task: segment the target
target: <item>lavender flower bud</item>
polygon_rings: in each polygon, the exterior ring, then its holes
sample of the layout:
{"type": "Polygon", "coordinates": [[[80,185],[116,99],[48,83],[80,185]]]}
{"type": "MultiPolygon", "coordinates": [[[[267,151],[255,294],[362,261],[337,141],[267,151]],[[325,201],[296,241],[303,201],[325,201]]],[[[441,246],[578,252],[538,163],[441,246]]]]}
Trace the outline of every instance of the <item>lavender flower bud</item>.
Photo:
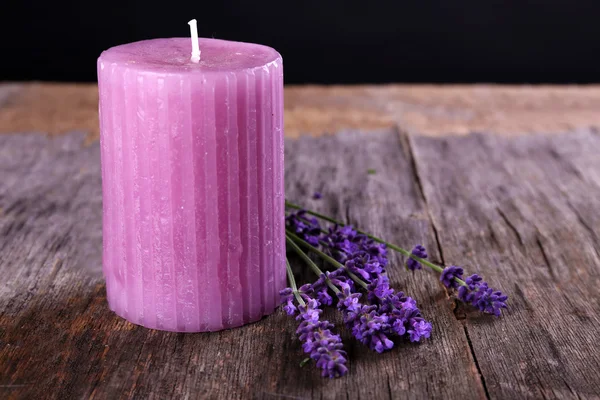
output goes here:
{"type": "Polygon", "coordinates": [[[388,298],[394,294],[394,289],[389,288],[389,278],[385,275],[379,275],[376,279],[372,280],[372,281],[369,285],[367,294],[368,300],[371,304],[382,304],[383,301],[388,298]]]}
{"type": "Polygon", "coordinates": [[[456,288],[460,285],[455,280],[455,278],[462,279],[463,274],[464,272],[463,268],[455,266],[447,266],[442,272],[440,277],[440,281],[448,288],[456,288]]]}
{"type": "Polygon", "coordinates": [[[300,340],[304,342],[302,346],[305,353],[309,353],[311,358],[316,361],[316,366],[322,370],[322,376],[332,378],[345,375],[348,371],[346,365],[346,353],[343,349],[341,337],[332,333],[330,329],[334,326],[327,321],[320,321],[319,317],[322,311],[317,300],[310,299],[305,306],[299,306],[301,314],[296,318],[302,321],[297,330],[300,340]]]}
{"type": "Polygon", "coordinates": [[[297,308],[294,304],[294,299],[293,290],[290,288],[285,288],[279,292],[281,299],[281,303],[287,303],[283,308],[285,312],[289,315],[293,315],[297,312],[297,308]]]}
{"type": "Polygon", "coordinates": [[[410,297],[406,297],[403,292],[395,293],[393,289],[389,287],[389,281],[386,275],[381,275],[369,285],[368,292],[369,301],[373,304],[379,304],[379,313],[386,313],[389,315],[388,322],[389,327],[388,332],[392,332],[399,336],[409,335],[410,340],[414,342],[419,341],[422,337],[429,338],[431,330],[431,324],[423,319],[414,299],[410,297]]]}
{"type": "Polygon", "coordinates": [[[411,342],[418,342],[422,338],[429,338],[432,328],[430,323],[426,321],[419,317],[412,319],[410,323],[411,328],[407,332],[409,335],[411,342]]]}
{"type": "MultiPolygon", "coordinates": [[[[359,234],[352,226],[336,226],[329,229],[329,233],[324,236],[323,240],[326,244],[326,251],[339,262],[344,264],[350,260],[354,260],[369,274],[374,274],[383,272],[384,267],[388,264],[386,245],[378,243],[363,234],[359,234]]],[[[365,279],[370,280],[366,275],[356,272],[365,279]]]]}
{"type": "Polygon", "coordinates": [[[507,308],[506,301],[508,297],[500,291],[496,291],[493,289],[488,287],[488,283],[484,281],[479,275],[473,274],[465,280],[467,286],[460,286],[458,290],[458,298],[464,302],[469,303],[481,311],[487,313],[495,315],[496,317],[500,316],[502,308],[507,308]]]}
{"type": "Polygon", "coordinates": [[[286,218],[286,226],[302,239],[314,246],[318,246],[321,233],[321,228],[317,219],[306,214],[306,210],[299,210],[298,212],[289,214],[286,218]]]}
{"type": "Polygon", "coordinates": [[[362,343],[366,345],[371,349],[380,352],[393,348],[393,342],[389,340],[386,334],[390,329],[388,314],[379,314],[377,305],[366,305],[359,302],[361,295],[360,293],[351,293],[347,285],[338,295],[339,299],[338,304],[338,308],[342,311],[345,323],[352,332],[353,336],[362,343]]]}
{"type": "MultiPolygon", "coordinates": [[[[425,259],[427,258],[427,253],[425,248],[421,245],[416,245],[412,250],[412,255],[413,255],[420,258],[425,259]]],[[[408,258],[406,265],[407,268],[412,271],[419,269],[423,268],[422,267],[421,263],[411,258],[408,258]]]]}
{"type": "Polygon", "coordinates": [[[325,285],[315,292],[317,298],[320,303],[326,305],[330,306],[333,302],[333,298],[332,297],[329,293],[328,287],[325,285]]]}

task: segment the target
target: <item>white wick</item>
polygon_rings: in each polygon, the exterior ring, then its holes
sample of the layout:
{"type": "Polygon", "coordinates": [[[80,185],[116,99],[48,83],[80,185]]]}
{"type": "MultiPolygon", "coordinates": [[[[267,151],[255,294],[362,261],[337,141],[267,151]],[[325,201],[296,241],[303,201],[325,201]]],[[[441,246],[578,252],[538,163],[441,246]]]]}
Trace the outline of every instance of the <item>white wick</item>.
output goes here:
{"type": "Polygon", "coordinates": [[[190,29],[191,34],[192,46],[191,61],[197,64],[200,60],[200,54],[201,54],[199,46],[198,38],[197,23],[196,19],[192,19],[192,20],[188,22],[190,29]]]}

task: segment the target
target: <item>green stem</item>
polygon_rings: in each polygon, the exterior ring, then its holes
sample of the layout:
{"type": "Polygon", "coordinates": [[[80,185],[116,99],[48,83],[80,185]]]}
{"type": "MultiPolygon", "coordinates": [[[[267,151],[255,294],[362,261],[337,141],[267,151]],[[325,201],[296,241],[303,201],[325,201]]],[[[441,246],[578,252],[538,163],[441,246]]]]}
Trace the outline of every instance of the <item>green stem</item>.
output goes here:
{"type": "Polygon", "coordinates": [[[345,266],[327,254],[318,249],[288,230],[286,230],[286,235],[294,241],[302,245],[319,256],[332,265],[337,268],[341,268],[345,269],[348,274],[355,282],[367,290],[368,284],[346,268],[345,266]]]}
{"type": "Polygon", "coordinates": [[[305,358],[305,359],[301,361],[299,365],[301,368],[306,364],[311,361],[311,358],[305,358]]]}
{"type": "MultiPolygon", "coordinates": [[[[377,242],[384,244],[388,247],[400,253],[417,261],[439,273],[443,272],[443,268],[414,255],[409,251],[386,241],[380,238],[363,231],[356,229],[357,232],[364,235],[377,242]]],[[[316,217],[340,226],[344,226],[348,225],[342,222],[310,210],[307,210],[296,204],[290,202],[286,200],[285,205],[290,208],[295,209],[304,209],[307,213],[316,217]]],[[[467,285],[462,279],[454,278],[456,282],[463,286],[467,285]]]]}
{"type": "Polygon", "coordinates": [[[306,304],[300,295],[297,289],[297,287],[290,263],[286,256],[286,270],[288,279],[294,295],[299,304],[303,306],[306,304]]]}
{"type": "MultiPolygon", "coordinates": [[[[290,246],[309,266],[314,273],[319,277],[325,274],[310,258],[292,239],[286,231],[286,241],[290,246]]],[[[326,277],[326,282],[330,289],[335,293],[339,293],[341,291],[326,277]]]]}

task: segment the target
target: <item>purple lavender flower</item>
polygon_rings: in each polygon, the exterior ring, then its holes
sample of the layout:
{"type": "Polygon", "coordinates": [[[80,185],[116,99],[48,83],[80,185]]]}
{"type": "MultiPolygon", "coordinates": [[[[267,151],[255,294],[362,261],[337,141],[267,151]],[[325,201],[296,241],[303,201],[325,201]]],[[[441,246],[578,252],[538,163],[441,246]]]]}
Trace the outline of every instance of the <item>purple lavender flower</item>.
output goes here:
{"type": "Polygon", "coordinates": [[[361,304],[359,301],[362,294],[354,292],[351,286],[344,282],[342,282],[335,280],[331,280],[335,284],[341,286],[341,292],[337,294],[339,299],[337,306],[338,308],[346,313],[345,317],[351,318],[355,318],[358,314],[361,309],[361,304]]]}
{"type": "Polygon", "coordinates": [[[326,282],[328,279],[336,285],[340,287],[347,286],[350,293],[354,292],[354,283],[346,274],[345,269],[341,268],[331,272],[328,271],[320,276],[319,279],[312,284],[312,288],[316,297],[321,304],[329,305],[333,305],[333,298],[329,292],[329,288],[326,282]]]}
{"type": "Polygon", "coordinates": [[[317,219],[307,214],[305,210],[299,210],[298,212],[289,214],[286,218],[286,226],[302,239],[314,246],[318,246],[321,233],[321,227],[317,219]]]}
{"type": "Polygon", "coordinates": [[[416,317],[411,320],[410,324],[411,328],[407,332],[409,335],[411,342],[418,342],[422,338],[429,338],[432,328],[430,323],[426,321],[419,317],[416,317]]]}
{"type": "Polygon", "coordinates": [[[508,297],[500,291],[496,291],[488,286],[488,283],[484,281],[479,275],[473,274],[465,280],[467,286],[460,286],[458,289],[458,295],[459,299],[466,303],[469,303],[483,312],[495,315],[496,317],[500,316],[502,308],[507,308],[506,301],[508,297]]]}
{"type": "Polygon", "coordinates": [[[364,254],[363,255],[359,255],[352,259],[347,260],[345,264],[346,269],[352,272],[360,277],[367,282],[369,282],[375,277],[383,271],[383,270],[378,261],[374,260],[372,261],[368,255],[364,254]]]}
{"type": "Polygon", "coordinates": [[[289,315],[293,315],[299,310],[300,312],[296,319],[301,322],[296,332],[303,343],[302,347],[305,353],[309,353],[311,358],[316,361],[316,366],[322,370],[322,376],[333,378],[347,374],[346,361],[346,355],[339,335],[335,335],[330,330],[335,326],[327,321],[321,321],[320,318],[322,311],[319,307],[320,303],[308,295],[313,291],[312,285],[303,285],[298,291],[299,296],[305,303],[297,307],[294,303],[295,297],[292,288],[287,288],[281,291],[282,302],[287,303],[283,308],[289,315]]]}
{"type": "Polygon", "coordinates": [[[393,348],[394,344],[385,334],[381,333],[372,336],[371,341],[371,348],[377,352],[380,353],[384,352],[385,350],[389,350],[393,348]]]}
{"type": "MultiPolygon", "coordinates": [[[[281,299],[281,303],[287,303],[283,307],[284,311],[289,315],[295,315],[298,310],[295,304],[295,297],[293,289],[288,287],[284,289],[279,292],[281,299]]],[[[313,292],[313,288],[311,284],[306,284],[301,286],[298,290],[298,294],[306,301],[310,300],[311,298],[309,295],[313,292]]]]}
{"type": "Polygon", "coordinates": [[[339,263],[345,263],[348,259],[353,257],[355,253],[359,250],[358,245],[354,241],[358,233],[350,226],[336,226],[334,227],[329,227],[329,233],[322,239],[326,244],[326,251],[336,259],[339,263]]]}
{"type": "Polygon", "coordinates": [[[362,259],[364,271],[369,274],[369,283],[373,279],[379,276],[385,272],[384,266],[375,258],[370,256],[362,259]]]}
{"type": "Polygon", "coordinates": [[[385,244],[376,242],[368,237],[364,236],[361,244],[366,253],[370,255],[371,258],[377,260],[379,264],[383,267],[387,266],[388,262],[387,253],[387,247],[385,244]]]}
{"type": "Polygon", "coordinates": [[[387,336],[390,329],[388,322],[389,318],[387,314],[379,314],[377,305],[367,305],[360,303],[361,293],[351,293],[349,285],[342,284],[342,291],[338,293],[339,300],[337,307],[342,311],[345,324],[351,331],[354,337],[362,343],[366,345],[371,349],[380,353],[386,350],[393,348],[394,344],[387,336]]]}
{"type": "Polygon", "coordinates": [[[400,303],[406,302],[409,298],[405,297],[403,292],[396,293],[393,288],[390,288],[389,283],[389,279],[387,275],[382,274],[375,279],[369,284],[367,294],[370,303],[379,305],[381,310],[388,312],[400,306],[400,303]]]}
{"type": "Polygon", "coordinates": [[[381,275],[372,281],[369,285],[368,292],[367,291],[368,301],[372,304],[381,304],[382,300],[394,295],[394,289],[389,287],[389,280],[387,275],[381,275]]]}
{"type": "Polygon", "coordinates": [[[343,348],[341,337],[331,332],[333,325],[327,321],[321,321],[319,318],[322,311],[319,307],[319,302],[314,299],[310,299],[306,304],[299,306],[300,312],[296,319],[302,321],[297,330],[300,340],[304,342],[302,347],[305,353],[309,353],[311,358],[316,361],[316,366],[322,370],[322,376],[332,378],[345,375],[348,371],[346,365],[346,353],[343,348]]]}
{"type": "Polygon", "coordinates": [[[279,292],[281,299],[281,304],[285,303],[287,304],[283,306],[284,311],[289,315],[293,315],[297,312],[297,308],[294,303],[294,296],[292,288],[289,288],[289,287],[284,289],[279,292]]]}
{"type": "Polygon", "coordinates": [[[509,297],[500,291],[496,291],[492,288],[488,288],[483,291],[483,293],[478,302],[478,307],[481,311],[492,314],[498,317],[501,315],[501,308],[507,308],[506,301],[509,297]]]}
{"type": "Polygon", "coordinates": [[[356,339],[371,349],[380,353],[386,350],[393,348],[393,342],[386,337],[386,333],[389,329],[388,318],[387,314],[379,314],[375,305],[365,305],[359,303],[356,312],[345,312],[344,321],[351,330],[356,339]]]}
{"type": "Polygon", "coordinates": [[[385,275],[381,275],[369,285],[368,292],[368,297],[370,302],[379,306],[379,313],[385,313],[389,316],[388,320],[389,330],[399,336],[403,336],[408,333],[410,340],[414,342],[419,341],[422,337],[429,338],[431,330],[431,324],[423,319],[414,299],[410,297],[405,296],[403,292],[395,292],[389,285],[389,278],[385,275]]]}
{"type": "Polygon", "coordinates": [[[315,191],[313,195],[313,199],[317,200],[322,198],[322,194],[318,191],[315,191]]]}
{"type": "Polygon", "coordinates": [[[319,302],[322,304],[330,306],[333,302],[333,298],[332,297],[329,293],[328,287],[326,285],[321,287],[320,286],[319,290],[315,291],[315,294],[319,302]]]}
{"type": "MultiPolygon", "coordinates": [[[[416,245],[412,250],[412,255],[413,255],[420,258],[425,259],[427,258],[427,253],[425,248],[421,245],[416,245]]],[[[422,267],[421,263],[409,257],[406,263],[406,267],[410,270],[413,271],[417,269],[421,269],[422,267]]]]}
{"type": "Polygon", "coordinates": [[[359,233],[350,226],[336,226],[329,229],[329,233],[321,239],[325,244],[325,250],[340,263],[345,264],[352,259],[355,263],[350,265],[352,269],[356,264],[362,271],[352,271],[368,281],[375,275],[383,272],[388,263],[387,253],[387,249],[385,245],[376,242],[365,235],[359,233]],[[363,274],[363,269],[366,274],[363,274]]]}
{"type": "Polygon", "coordinates": [[[440,281],[448,288],[456,288],[460,285],[455,280],[455,278],[462,279],[463,274],[464,272],[463,268],[455,266],[447,266],[442,272],[440,277],[440,281]]]}

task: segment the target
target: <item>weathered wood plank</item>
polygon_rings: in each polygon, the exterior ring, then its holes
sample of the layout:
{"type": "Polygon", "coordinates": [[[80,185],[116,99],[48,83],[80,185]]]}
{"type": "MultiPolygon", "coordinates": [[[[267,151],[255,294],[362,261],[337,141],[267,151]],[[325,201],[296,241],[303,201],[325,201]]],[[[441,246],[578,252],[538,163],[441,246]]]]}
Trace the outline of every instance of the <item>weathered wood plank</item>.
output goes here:
{"type": "Polygon", "coordinates": [[[523,137],[511,140],[482,134],[433,140],[421,137],[414,138],[412,147],[417,161],[418,170],[446,263],[464,263],[467,271],[482,273],[495,286],[510,294],[510,309],[502,318],[493,321],[468,312],[465,327],[490,397],[499,399],[516,398],[599,398],[600,380],[597,375],[600,365],[600,350],[596,339],[600,331],[600,298],[598,290],[600,279],[600,245],[598,241],[600,200],[600,137],[591,130],[552,137],[523,137]]]}
{"type": "MultiPolygon", "coordinates": [[[[82,133],[50,139],[41,135],[0,135],[0,275],[0,398],[265,398],[448,398],[593,397],[600,391],[593,372],[599,368],[599,356],[593,342],[599,333],[598,265],[599,199],[598,136],[590,132],[554,138],[544,136],[505,140],[478,135],[445,139],[409,138],[392,130],[364,135],[358,132],[286,142],[286,187],[288,197],[353,222],[408,247],[419,241],[429,246],[434,261],[463,262],[475,273],[475,265],[490,281],[511,294],[511,309],[501,319],[486,318],[461,307],[457,310],[433,274],[404,272],[400,257],[392,256],[391,282],[417,299],[424,314],[434,324],[433,338],[419,345],[402,343],[390,353],[377,355],[347,339],[351,375],[334,381],[323,380],[313,367],[298,368],[303,355],[294,334],[296,322],[280,312],[243,328],[210,334],[181,334],[153,331],[129,324],[108,311],[101,274],[101,194],[97,143],[84,147],[82,133]],[[316,189],[325,194],[322,200],[308,200],[316,189]]],[[[326,316],[339,324],[339,317],[333,309],[326,316]]]]}

